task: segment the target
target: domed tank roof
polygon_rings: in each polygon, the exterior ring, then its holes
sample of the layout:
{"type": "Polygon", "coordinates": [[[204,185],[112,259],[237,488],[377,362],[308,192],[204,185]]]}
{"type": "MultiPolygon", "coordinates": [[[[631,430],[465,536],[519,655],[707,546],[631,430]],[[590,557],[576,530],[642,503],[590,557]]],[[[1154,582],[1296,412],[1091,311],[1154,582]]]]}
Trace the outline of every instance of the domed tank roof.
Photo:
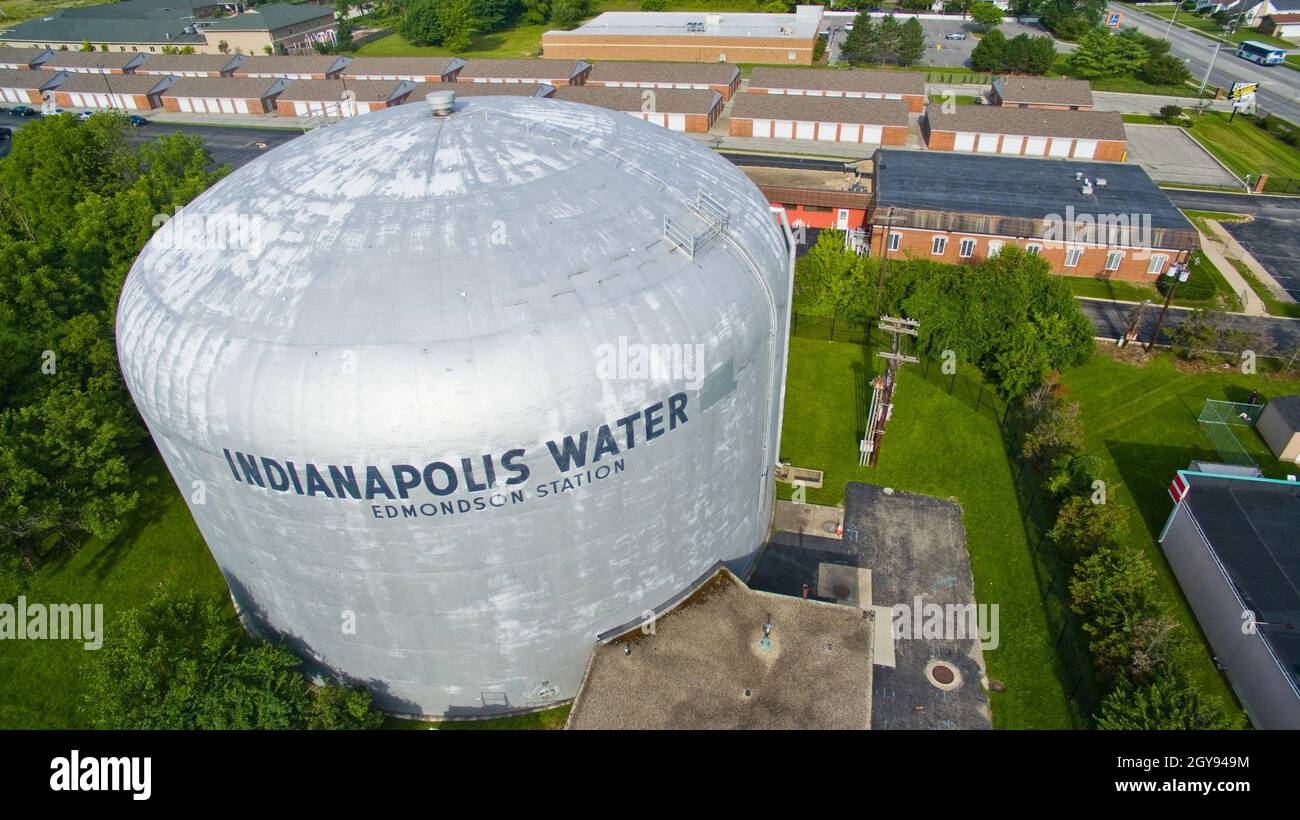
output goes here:
{"type": "Polygon", "coordinates": [[[759,191],[740,171],[705,147],[625,114],[550,99],[477,97],[459,100],[452,115],[438,118],[422,100],[316,130],[276,148],[216,185],[184,210],[189,222],[175,230],[214,232],[222,219],[252,242],[153,242],[143,251],[133,270],[132,287],[145,290],[175,316],[220,323],[235,336],[292,344],[366,343],[383,344],[441,340],[494,333],[570,314],[574,308],[619,301],[692,263],[684,254],[656,255],[647,250],[664,238],[664,217],[689,225],[699,222],[691,206],[701,189],[735,216],[727,230],[764,266],[786,253],[759,191]]]}

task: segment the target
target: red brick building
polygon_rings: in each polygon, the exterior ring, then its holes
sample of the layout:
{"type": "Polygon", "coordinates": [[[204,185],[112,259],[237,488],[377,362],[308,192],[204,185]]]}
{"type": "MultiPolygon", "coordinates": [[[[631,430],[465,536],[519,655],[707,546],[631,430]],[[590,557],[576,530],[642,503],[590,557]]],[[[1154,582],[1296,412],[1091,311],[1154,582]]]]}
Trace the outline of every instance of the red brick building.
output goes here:
{"type": "Polygon", "coordinates": [[[544,56],[548,58],[572,58],[597,61],[610,60],[640,60],[709,63],[740,63],[786,65],[812,65],[823,6],[796,6],[795,13],[691,12],[606,12],[570,31],[555,30],[544,32],[542,39],[544,56]]]}
{"type": "Polygon", "coordinates": [[[864,70],[788,69],[759,67],[753,70],[746,89],[749,93],[756,93],[872,99],[904,100],[910,112],[917,113],[923,111],[926,103],[925,75],[918,72],[864,70]]]}
{"type": "Polygon", "coordinates": [[[1046,160],[1034,158],[880,149],[874,157],[874,184],[870,212],[870,252],[875,255],[910,256],[949,263],[976,262],[1013,244],[1047,259],[1056,273],[1097,278],[1153,282],[1172,265],[1200,247],[1196,229],[1139,165],[1046,160]]]}
{"type": "Polygon", "coordinates": [[[596,106],[622,112],[675,131],[704,133],[708,131],[723,109],[722,94],[711,90],[674,90],[599,87],[585,85],[559,88],[554,95],[556,99],[596,106]]]}
{"type": "Polygon", "coordinates": [[[742,93],[736,96],[731,108],[729,132],[732,136],[766,139],[790,139],[840,143],[894,145],[905,145],[908,127],[908,104],[901,100],[874,100],[742,93]]]}
{"type": "Polygon", "coordinates": [[[280,78],[195,77],[182,77],[161,95],[164,110],[171,112],[245,114],[267,114],[275,111],[275,99],[291,82],[280,78]]]}
{"type": "Polygon", "coordinates": [[[1085,80],[1059,79],[1048,79],[1040,77],[1007,76],[996,79],[991,87],[991,101],[994,105],[1012,108],[1020,108],[1089,111],[1093,110],[1094,102],[1090,83],[1085,80]]]}
{"type": "Polygon", "coordinates": [[[853,173],[813,170],[773,168],[757,166],[742,166],[742,170],[759,188],[772,206],[783,208],[792,226],[803,226],[815,230],[825,229],[856,230],[864,227],[871,202],[871,197],[862,181],[853,173]]]}
{"type": "Polygon", "coordinates": [[[940,105],[930,104],[922,122],[922,131],[930,150],[1097,160],[1120,162],[1126,157],[1126,137],[1122,115],[1117,112],[1073,111],[1010,108],[998,106],[957,106],[946,113],[940,105]]]}
{"type": "Polygon", "coordinates": [[[711,90],[719,93],[724,101],[730,100],[741,84],[740,70],[736,65],[687,63],[603,61],[594,65],[585,82],[587,86],[689,90],[711,90]]]}
{"type": "Polygon", "coordinates": [[[572,85],[582,85],[593,68],[590,64],[581,60],[553,59],[475,59],[467,61],[457,77],[457,82],[521,84],[544,83],[557,88],[572,85]]]}
{"type": "Polygon", "coordinates": [[[145,75],[83,74],[71,74],[53,90],[56,105],[63,107],[94,109],[116,109],[124,111],[147,111],[162,107],[161,94],[175,82],[176,78],[145,75]]]}

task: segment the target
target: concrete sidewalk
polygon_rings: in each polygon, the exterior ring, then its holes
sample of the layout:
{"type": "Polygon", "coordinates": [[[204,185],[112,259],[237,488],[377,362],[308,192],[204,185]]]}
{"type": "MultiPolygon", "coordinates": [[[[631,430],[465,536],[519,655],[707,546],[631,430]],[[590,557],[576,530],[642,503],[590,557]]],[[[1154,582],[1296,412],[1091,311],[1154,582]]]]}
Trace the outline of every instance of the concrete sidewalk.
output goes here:
{"type": "MultiPolygon", "coordinates": [[[[1215,266],[1240,299],[1242,306],[1241,314],[1252,316],[1267,316],[1268,312],[1265,305],[1225,255],[1225,244],[1215,236],[1201,233],[1201,251],[1215,266]]],[[[1212,220],[1205,220],[1210,225],[1218,227],[1212,220]]]]}
{"type": "MultiPolygon", "coordinates": [[[[1256,260],[1217,220],[1205,219],[1206,224],[1211,230],[1212,236],[1206,238],[1208,242],[1214,245],[1225,259],[1228,268],[1221,268],[1227,278],[1229,271],[1246,285],[1253,300],[1262,302],[1231,263],[1234,259],[1242,262],[1254,276],[1258,279],[1274,298],[1284,302],[1296,301],[1262,264],[1256,260]]],[[[1209,246],[1203,241],[1203,249],[1209,246]]]]}

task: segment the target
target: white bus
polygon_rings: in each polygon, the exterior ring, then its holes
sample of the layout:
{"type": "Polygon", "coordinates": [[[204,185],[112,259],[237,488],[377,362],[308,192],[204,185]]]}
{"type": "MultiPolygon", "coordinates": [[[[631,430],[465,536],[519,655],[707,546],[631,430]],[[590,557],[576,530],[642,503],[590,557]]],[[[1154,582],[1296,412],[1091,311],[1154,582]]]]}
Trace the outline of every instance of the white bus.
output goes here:
{"type": "Polygon", "coordinates": [[[1261,65],[1273,65],[1283,62],[1287,55],[1287,50],[1256,41],[1242,41],[1236,53],[1238,57],[1249,60],[1261,65]]]}

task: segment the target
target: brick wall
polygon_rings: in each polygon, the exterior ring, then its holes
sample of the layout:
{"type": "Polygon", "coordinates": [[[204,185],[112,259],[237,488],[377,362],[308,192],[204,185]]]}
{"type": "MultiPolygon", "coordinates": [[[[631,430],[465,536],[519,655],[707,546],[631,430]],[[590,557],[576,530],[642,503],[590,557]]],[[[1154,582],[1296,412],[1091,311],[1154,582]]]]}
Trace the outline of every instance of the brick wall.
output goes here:
{"type": "MultiPolygon", "coordinates": [[[[1114,279],[1141,282],[1155,282],[1161,273],[1147,273],[1152,255],[1159,254],[1168,257],[1161,272],[1178,259],[1179,252],[1173,250],[1130,248],[1111,248],[1096,246],[1081,246],[1082,252],[1077,264],[1069,269],[1065,266],[1067,246],[1061,243],[1049,243],[1039,240],[914,229],[902,229],[895,227],[892,232],[901,236],[899,248],[889,251],[890,258],[904,258],[910,256],[952,264],[979,261],[987,257],[991,241],[999,241],[1006,245],[1026,246],[1036,244],[1040,246],[1040,255],[1047,259],[1055,273],[1067,275],[1114,279]],[[1104,269],[1111,250],[1123,250],[1125,254],[1117,271],[1108,271],[1104,269]],[[948,240],[943,254],[932,253],[934,236],[944,236],[948,240]],[[974,239],[974,247],[971,257],[960,256],[962,239],[974,239]]],[[[878,256],[884,252],[886,232],[883,224],[872,225],[871,253],[878,256]]]]}
{"type": "Polygon", "coordinates": [[[739,38],[692,36],[616,36],[582,35],[577,32],[548,32],[543,35],[543,57],[550,59],[617,60],[754,63],[780,65],[811,65],[814,40],[787,38],[739,38]]]}

